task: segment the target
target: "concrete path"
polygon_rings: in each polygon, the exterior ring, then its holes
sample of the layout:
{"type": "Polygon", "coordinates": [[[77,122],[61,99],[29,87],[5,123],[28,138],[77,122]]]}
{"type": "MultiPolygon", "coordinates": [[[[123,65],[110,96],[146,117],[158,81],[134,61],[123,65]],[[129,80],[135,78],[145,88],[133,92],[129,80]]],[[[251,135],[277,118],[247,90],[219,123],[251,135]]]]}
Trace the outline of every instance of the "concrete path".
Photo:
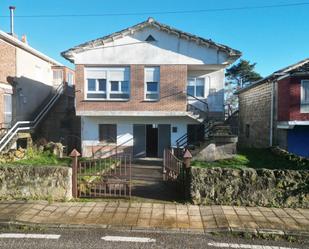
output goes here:
{"type": "Polygon", "coordinates": [[[262,233],[270,233],[296,235],[309,235],[309,209],[304,209],[249,207],[221,206],[200,206],[176,204],[148,203],[127,202],[123,201],[78,202],[49,203],[45,201],[2,201],[0,204],[0,223],[5,224],[14,223],[47,225],[51,227],[82,226],[110,228],[121,228],[134,230],[143,229],[154,230],[152,229],[197,232],[199,233],[221,231],[228,231],[262,233]]]}

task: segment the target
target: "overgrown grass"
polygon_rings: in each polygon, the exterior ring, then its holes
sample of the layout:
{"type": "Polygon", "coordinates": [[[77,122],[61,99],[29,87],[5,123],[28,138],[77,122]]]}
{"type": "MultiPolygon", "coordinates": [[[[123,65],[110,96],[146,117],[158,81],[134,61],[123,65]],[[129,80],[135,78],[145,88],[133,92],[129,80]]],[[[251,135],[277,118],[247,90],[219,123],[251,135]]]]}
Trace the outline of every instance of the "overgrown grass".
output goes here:
{"type": "Polygon", "coordinates": [[[40,151],[34,148],[28,148],[25,153],[25,158],[20,160],[18,160],[11,162],[5,163],[1,163],[0,165],[16,166],[18,165],[39,166],[44,166],[48,165],[53,166],[70,166],[71,160],[71,158],[59,158],[55,155],[48,151],[40,151]]]}
{"type": "Polygon", "coordinates": [[[196,167],[209,168],[213,167],[230,168],[234,168],[238,169],[245,168],[255,168],[280,169],[309,170],[309,166],[308,162],[296,161],[289,160],[288,158],[274,154],[270,149],[240,149],[237,154],[234,158],[228,159],[220,160],[213,162],[193,161],[192,166],[196,167]]]}

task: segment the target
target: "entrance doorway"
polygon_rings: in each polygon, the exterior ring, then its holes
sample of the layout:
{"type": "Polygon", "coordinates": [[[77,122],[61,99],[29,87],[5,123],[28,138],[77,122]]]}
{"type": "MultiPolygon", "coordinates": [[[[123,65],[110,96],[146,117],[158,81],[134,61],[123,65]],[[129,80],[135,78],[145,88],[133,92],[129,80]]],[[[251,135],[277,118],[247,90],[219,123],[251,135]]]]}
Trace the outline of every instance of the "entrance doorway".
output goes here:
{"type": "Polygon", "coordinates": [[[158,157],[158,127],[153,125],[146,125],[146,157],[158,157]]]}

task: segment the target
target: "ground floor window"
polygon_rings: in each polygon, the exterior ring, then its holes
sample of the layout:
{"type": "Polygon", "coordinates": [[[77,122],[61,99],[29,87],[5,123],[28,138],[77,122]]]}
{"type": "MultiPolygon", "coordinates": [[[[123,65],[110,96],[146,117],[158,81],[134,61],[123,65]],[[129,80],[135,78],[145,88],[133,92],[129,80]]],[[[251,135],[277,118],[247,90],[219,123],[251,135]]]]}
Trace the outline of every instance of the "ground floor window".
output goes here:
{"type": "Polygon", "coordinates": [[[100,142],[109,143],[116,143],[117,141],[117,125],[115,124],[99,124],[99,138],[100,142]]]}

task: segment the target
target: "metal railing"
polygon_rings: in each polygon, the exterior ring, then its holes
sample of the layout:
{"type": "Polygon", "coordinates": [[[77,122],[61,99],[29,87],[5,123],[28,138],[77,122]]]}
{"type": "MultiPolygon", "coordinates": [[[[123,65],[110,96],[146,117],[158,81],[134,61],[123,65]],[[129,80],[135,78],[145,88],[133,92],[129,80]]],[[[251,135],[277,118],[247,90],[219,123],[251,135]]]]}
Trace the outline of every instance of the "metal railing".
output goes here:
{"type": "Polygon", "coordinates": [[[45,116],[47,113],[53,106],[63,92],[64,90],[64,84],[60,84],[56,89],[55,93],[48,103],[45,105],[35,118],[34,120],[30,121],[17,121],[5,134],[0,140],[0,152],[3,151],[3,150],[19,131],[30,131],[31,129],[35,129],[40,122],[45,116]]]}

